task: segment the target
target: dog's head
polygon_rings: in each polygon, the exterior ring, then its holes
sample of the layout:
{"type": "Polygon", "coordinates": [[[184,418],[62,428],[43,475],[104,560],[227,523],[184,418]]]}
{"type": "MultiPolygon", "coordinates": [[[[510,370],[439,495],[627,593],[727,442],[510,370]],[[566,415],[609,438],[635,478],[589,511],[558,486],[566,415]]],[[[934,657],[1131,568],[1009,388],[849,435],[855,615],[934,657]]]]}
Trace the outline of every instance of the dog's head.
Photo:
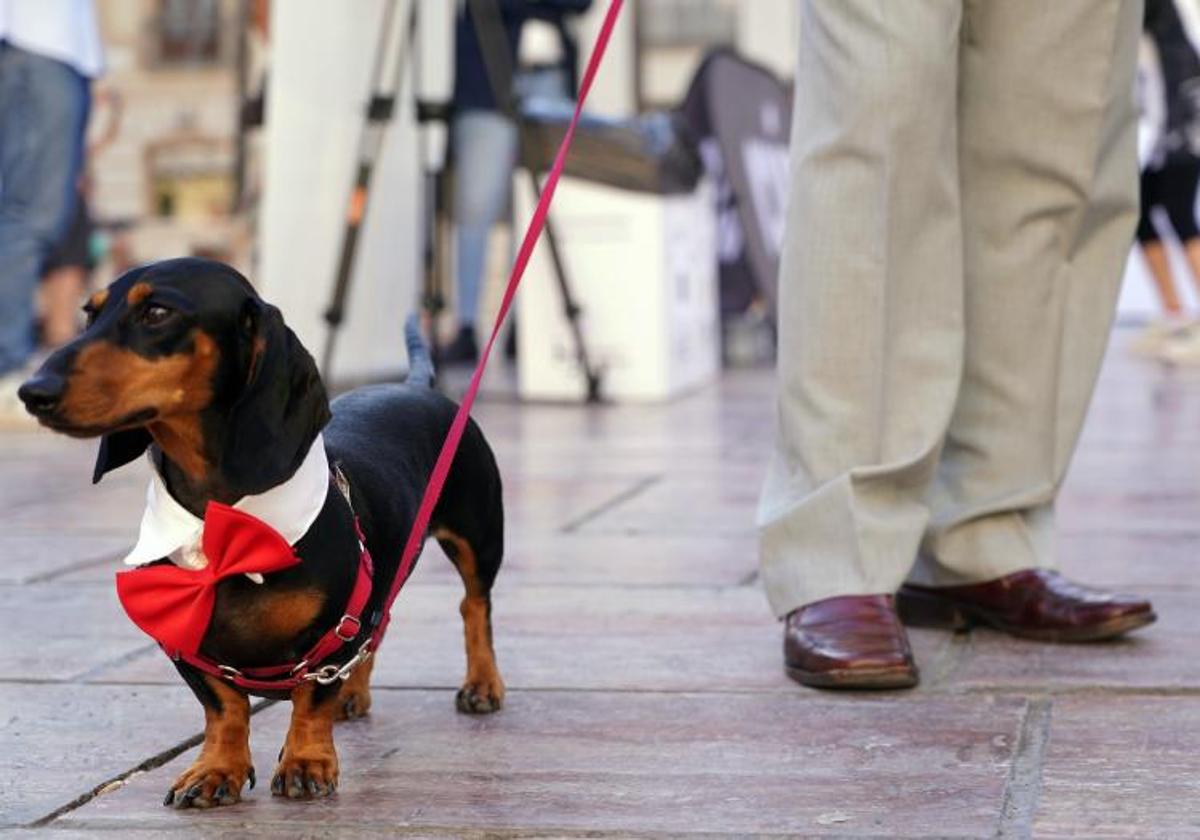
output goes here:
{"type": "Polygon", "coordinates": [[[131,270],[87,301],[87,329],[74,341],[54,353],[18,391],[28,410],[46,427],[76,437],[102,437],[93,480],[141,455],[152,440],[193,480],[237,489],[242,494],[261,492],[289,478],[330,416],[327,397],[313,360],[273,306],[262,301],[246,279],[231,267],[209,260],[185,258],[151,264],[131,270]]]}

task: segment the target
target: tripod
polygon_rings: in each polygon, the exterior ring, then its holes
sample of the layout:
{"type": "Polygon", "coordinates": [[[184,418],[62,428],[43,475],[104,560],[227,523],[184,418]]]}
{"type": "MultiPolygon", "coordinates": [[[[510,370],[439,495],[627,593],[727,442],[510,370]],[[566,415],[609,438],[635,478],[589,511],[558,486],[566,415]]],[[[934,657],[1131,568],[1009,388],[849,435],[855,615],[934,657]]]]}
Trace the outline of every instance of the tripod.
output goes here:
{"type": "MultiPolygon", "coordinates": [[[[541,200],[541,184],[524,149],[524,118],[516,104],[513,87],[513,69],[498,0],[467,0],[467,8],[475,25],[490,85],[498,107],[517,127],[519,166],[524,169],[528,177],[535,203],[541,200]]],[[[551,217],[547,215],[544,229],[554,272],[562,303],[562,311],[571,332],[575,348],[575,359],[585,383],[587,403],[601,402],[601,374],[590,358],[580,320],[582,310],[572,292],[566,266],[551,217]]]]}
{"type": "MultiPolygon", "coordinates": [[[[385,127],[392,118],[403,81],[405,67],[410,59],[417,25],[418,0],[410,0],[409,15],[401,35],[395,63],[389,79],[384,79],[389,44],[392,38],[397,0],[387,0],[372,65],[370,96],[358,145],[358,160],[354,182],[347,205],[346,222],[342,237],[332,296],[324,315],[328,327],[321,365],[322,375],[330,377],[338,333],[343,322],[362,224],[368,207],[374,170],[381,150],[385,127]]],[[[431,248],[426,245],[427,259],[431,259],[431,248]]]]}
{"type": "MultiPolygon", "coordinates": [[[[344,320],[360,233],[369,204],[374,170],[380,153],[385,129],[394,113],[404,79],[404,71],[415,50],[419,0],[409,0],[408,18],[402,29],[391,74],[385,79],[387,59],[392,43],[397,0],[387,0],[372,67],[371,90],[358,147],[358,162],[349,200],[331,300],[324,314],[328,328],[321,366],[322,374],[330,375],[339,331],[344,320]]],[[[423,288],[421,306],[434,323],[445,307],[438,243],[438,220],[444,217],[442,178],[436,167],[426,166],[423,193],[423,288]]],[[[587,401],[596,403],[600,398],[600,375],[590,360],[579,321],[581,309],[572,294],[557,238],[547,219],[546,232],[557,283],[576,348],[576,360],[586,384],[587,401]]],[[[501,26],[499,10],[494,0],[484,0],[491,8],[476,14],[476,23],[490,81],[495,89],[497,79],[493,72],[495,37],[505,38],[501,30],[488,28],[501,26]]],[[[417,123],[449,122],[450,107],[417,100],[416,109],[417,123]]],[[[520,119],[511,101],[511,71],[505,47],[501,44],[508,81],[496,101],[520,128],[520,119]]],[[[419,155],[428,164],[427,131],[421,131],[419,155]]],[[[533,170],[526,166],[535,197],[540,197],[540,184],[533,170]]],[[[437,342],[432,345],[436,365],[437,342]]]]}

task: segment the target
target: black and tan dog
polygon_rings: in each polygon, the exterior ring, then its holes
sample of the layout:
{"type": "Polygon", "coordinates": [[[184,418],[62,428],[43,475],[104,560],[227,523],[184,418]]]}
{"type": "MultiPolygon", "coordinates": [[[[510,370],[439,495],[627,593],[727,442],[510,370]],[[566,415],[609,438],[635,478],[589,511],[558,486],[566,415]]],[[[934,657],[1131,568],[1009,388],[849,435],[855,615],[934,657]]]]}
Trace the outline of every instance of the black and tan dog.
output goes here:
{"type": "MultiPolygon", "coordinates": [[[[199,259],[176,259],[133,269],[90,299],[86,332],[51,356],[19,392],[28,409],[46,427],[75,437],[102,437],[95,478],[138,457],[148,449],[171,496],[198,517],[210,500],[228,504],[283,484],[297,471],[322,429],[328,458],[349,479],[350,505],[332,480],[320,514],[294,548],[302,563],[269,575],[261,585],[239,575],[219,582],[212,617],[200,649],[208,658],[240,668],[297,661],[342,615],[355,575],[358,556],[351,506],[360,519],[375,565],[374,588],[364,616],[376,616],[394,576],[425,484],[455,412],[455,405],[430,387],[432,371],[423,347],[410,336],[412,370],[406,384],[365,387],[329,402],[313,361],[274,307],[263,302],[245,278],[227,265],[199,259]]],[[[485,438],[472,421],[468,427],[429,528],[459,569],[466,591],[462,604],[468,674],[456,700],[460,712],[485,713],[499,709],[505,693],[491,644],[490,592],[502,558],[503,524],[500,476],[485,438]]],[[[336,789],[339,767],[332,734],[334,720],[364,715],[370,705],[368,660],[345,681],[326,685],[308,681],[292,692],[292,720],[272,782],[272,793],[293,798],[323,797],[336,789]]],[[[175,664],[204,707],[206,726],[201,756],[173,783],[165,801],[180,808],[236,803],[246,782],[255,783],[248,740],[250,708],[245,692],[179,661],[175,664]]],[[[359,638],[340,654],[345,661],[371,630],[365,621],[359,638]]]]}

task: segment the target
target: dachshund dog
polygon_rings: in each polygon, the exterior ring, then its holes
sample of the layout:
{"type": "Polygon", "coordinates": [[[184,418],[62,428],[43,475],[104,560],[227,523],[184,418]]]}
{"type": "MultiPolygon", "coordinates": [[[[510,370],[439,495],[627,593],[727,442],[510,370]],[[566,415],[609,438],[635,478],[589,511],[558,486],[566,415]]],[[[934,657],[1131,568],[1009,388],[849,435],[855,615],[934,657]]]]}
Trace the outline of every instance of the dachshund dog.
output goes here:
{"type": "MultiPolygon", "coordinates": [[[[134,268],[86,304],[87,328],[76,340],[54,353],[18,393],[29,411],[46,427],[70,436],[102,439],[94,479],[147,453],[170,498],[198,518],[211,500],[225,505],[272,492],[290,482],[322,439],[328,461],[327,493],[317,472],[315,518],[293,547],[300,563],[260,577],[237,575],[219,580],[200,654],[238,669],[298,661],[343,616],[358,567],[357,517],[375,565],[372,593],[363,615],[378,615],[392,582],[421,497],[457,406],[431,387],[432,366],[414,328],[409,337],[411,370],[406,383],[361,387],[330,403],[312,358],[280,316],[236,270],[217,262],[185,257],[134,268]]],[[[492,453],[477,425],[470,422],[428,529],[452,559],[466,587],[462,605],[468,675],[457,696],[457,708],[467,714],[499,710],[505,691],[492,646],[490,593],[504,552],[501,479],[492,453]]],[[[182,808],[233,804],[255,779],[248,739],[250,706],[246,691],[177,659],[176,667],[204,707],[205,731],[200,757],[172,784],[164,803],[182,808]]],[[[339,768],[333,737],[333,721],[365,715],[370,705],[369,659],[342,682],[305,682],[290,692],[293,716],[272,780],[272,794],[298,799],[323,797],[336,790],[339,768]]],[[[370,632],[367,626],[339,655],[344,662],[370,632]]]]}

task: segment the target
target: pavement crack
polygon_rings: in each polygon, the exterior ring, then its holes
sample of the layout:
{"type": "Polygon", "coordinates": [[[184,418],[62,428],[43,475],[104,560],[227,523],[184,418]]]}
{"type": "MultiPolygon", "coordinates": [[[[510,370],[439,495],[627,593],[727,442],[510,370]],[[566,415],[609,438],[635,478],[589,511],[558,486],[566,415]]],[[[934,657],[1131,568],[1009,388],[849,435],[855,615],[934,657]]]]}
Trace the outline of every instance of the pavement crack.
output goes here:
{"type": "Polygon", "coordinates": [[[953,632],[939,648],[932,662],[924,671],[923,683],[929,690],[936,690],[948,684],[963,664],[969,657],[973,649],[973,638],[969,632],[953,632]]]}
{"type": "Polygon", "coordinates": [[[94,567],[111,563],[122,558],[129,552],[126,548],[118,551],[112,551],[96,556],[76,561],[55,569],[42,573],[33,575],[20,581],[22,585],[34,584],[48,582],[67,575],[94,567]]]}
{"type": "Polygon", "coordinates": [[[1005,788],[995,837],[999,840],[1029,840],[1032,836],[1032,826],[1042,792],[1044,759],[1050,733],[1052,702],[1050,697],[1038,697],[1028,701],[1022,718],[1005,788]]]}
{"type": "Polygon", "coordinates": [[[151,642],[139,647],[120,656],[103,662],[69,678],[66,682],[87,682],[99,675],[113,668],[135,661],[160,648],[157,643],[151,642]]]}
{"type": "Polygon", "coordinates": [[[559,529],[561,534],[572,533],[602,515],[631,500],[661,480],[662,475],[652,475],[643,478],[630,487],[621,491],[566,523],[559,529]]]}
{"type": "MultiPolygon", "coordinates": [[[[45,826],[62,816],[79,808],[99,795],[118,789],[134,776],[162,766],[188,750],[202,743],[204,736],[203,732],[199,732],[169,748],[146,759],[137,765],[102,782],[46,815],[26,824],[26,828],[37,828],[45,826]]],[[[251,716],[279,702],[272,699],[263,699],[251,706],[251,716]]]]}

